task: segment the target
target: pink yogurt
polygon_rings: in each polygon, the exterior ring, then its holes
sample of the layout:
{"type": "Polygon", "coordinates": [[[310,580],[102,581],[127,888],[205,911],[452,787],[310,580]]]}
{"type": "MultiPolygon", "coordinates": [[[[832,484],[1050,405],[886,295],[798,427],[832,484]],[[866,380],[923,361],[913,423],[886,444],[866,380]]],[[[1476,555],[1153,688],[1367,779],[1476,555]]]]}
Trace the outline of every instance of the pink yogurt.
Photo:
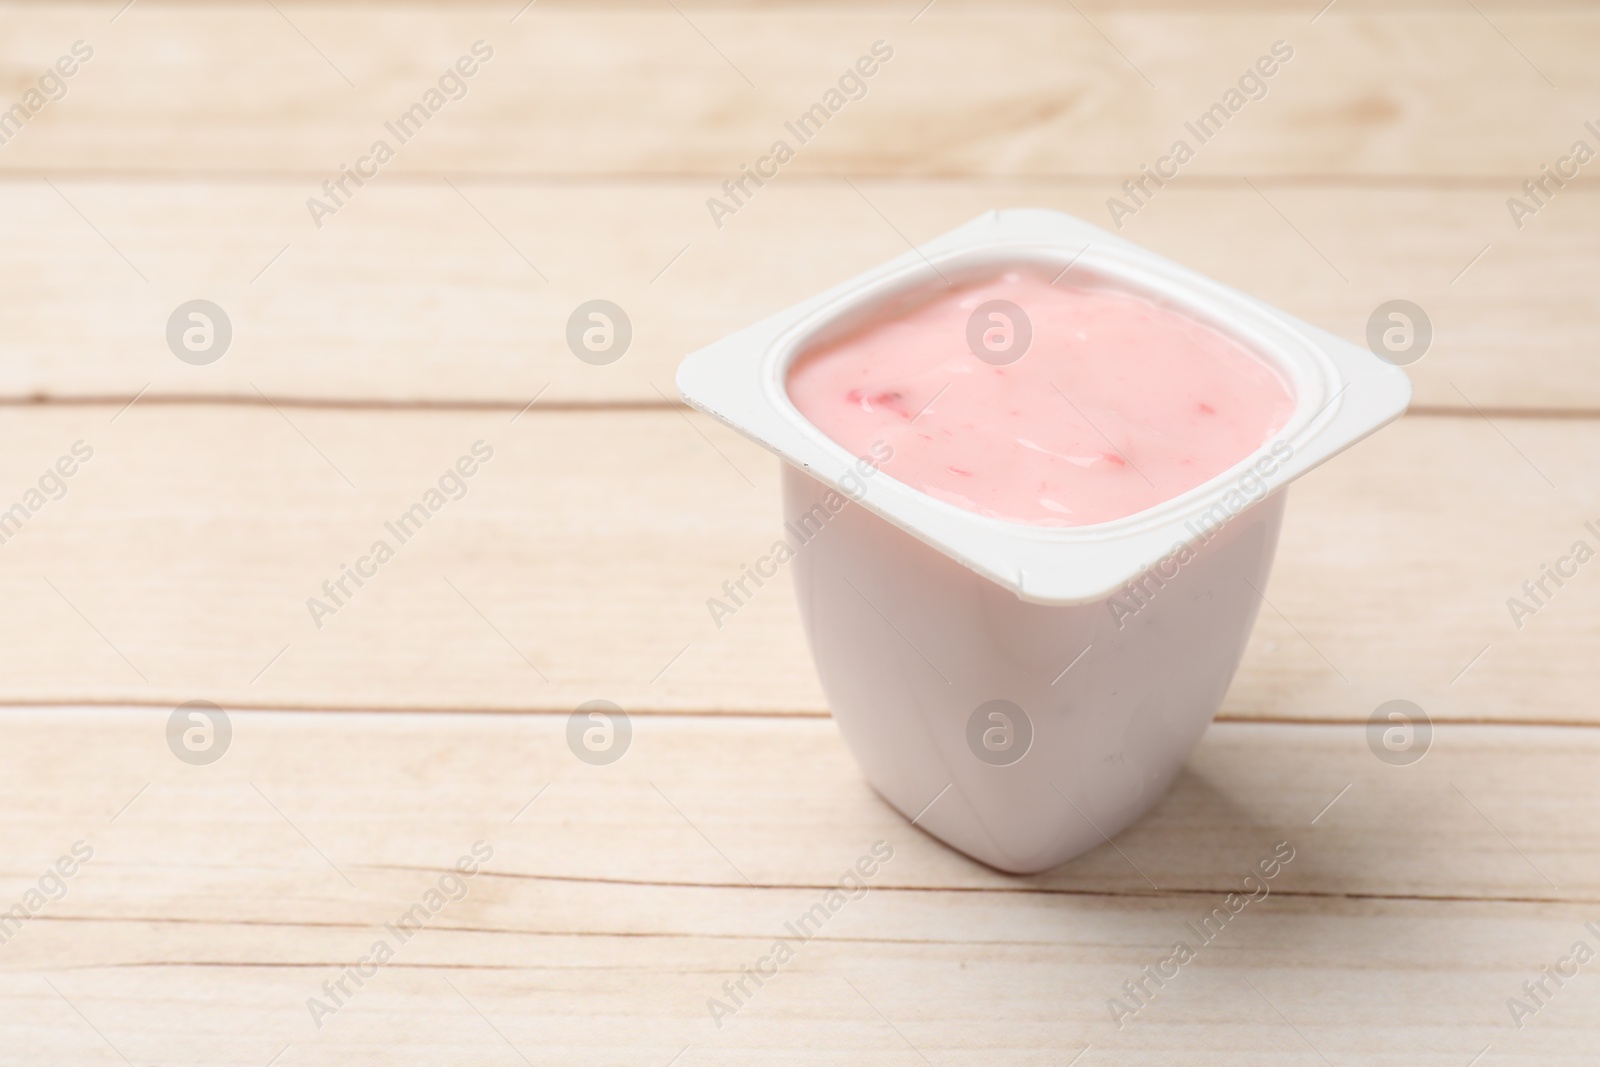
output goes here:
{"type": "Polygon", "coordinates": [[[1265,360],[1219,331],[1142,297],[1116,290],[1055,285],[1030,273],[1010,272],[989,282],[951,291],[903,315],[802,356],[789,371],[786,390],[799,411],[830,438],[864,460],[893,452],[879,468],[914,489],[973,512],[1019,524],[1066,527],[1104,522],[1135,514],[1199,486],[1254,452],[1289,421],[1295,402],[1285,379],[1265,360]],[[996,364],[1008,340],[1007,321],[982,318],[984,360],[969,345],[969,321],[980,304],[1006,299],[1022,309],[1031,325],[1032,341],[1016,362],[996,364]]]}

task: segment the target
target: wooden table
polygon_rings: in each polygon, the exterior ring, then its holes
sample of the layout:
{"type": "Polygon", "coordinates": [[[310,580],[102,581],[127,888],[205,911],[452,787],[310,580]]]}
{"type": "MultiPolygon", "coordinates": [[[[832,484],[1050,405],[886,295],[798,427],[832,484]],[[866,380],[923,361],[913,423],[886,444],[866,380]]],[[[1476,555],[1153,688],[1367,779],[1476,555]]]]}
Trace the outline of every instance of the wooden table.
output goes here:
{"type": "Polygon", "coordinates": [[[1304,2],[767,4],[211,4],[115,3],[0,7],[1,105],[40,103],[1,145],[0,510],[23,504],[0,546],[0,841],[0,925],[0,1064],[1084,1064],[1591,1064],[1600,1058],[1600,960],[1579,966],[1574,943],[1600,950],[1599,563],[1586,562],[1517,619],[1507,604],[1582,540],[1600,547],[1600,406],[1594,290],[1600,243],[1594,162],[1533,200],[1520,187],[1600,137],[1600,13],[1574,4],[1304,2]],[[993,207],[1052,206],[1109,226],[1108,202],[1280,40],[1294,55],[1122,227],[1128,237],[1357,341],[1385,300],[1415,301],[1434,329],[1409,416],[1296,485],[1264,613],[1223,711],[1172,794],[1112,844],[1040,877],[1010,878],[968,862],[908,825],[867,789],[826,714],[787,586],[774,584],[719,629],[704,604],[777,529],[775,461],[671,399],[682,354],[993,207]],[[717,224],[706,204],[881,40],[894,54],[794,157],[717,224]],[[323,592],[478,443],[493,456],[361,585],[323,592]],[[874,846],[893,856],[761,985],[743,975],[874,846]],[[617,302],[634,327],[624,358],[592,367],[567,350],[567,318],[592,298],[617,302]],[[596,698],[627,709],[634,736],[621,761],[591,767],[567,747],[569,714],[596,698]],[[1367,720],[1388,699],[1414,700],[1433,722],[1426,758],[1400,767],[1375,757],[1367,720]],[[173,709],[195,700],[225,708],[232,739],[217,763],[184,762],[168,742],[173,709]],[[176,359],[167,321],[192,299],[222,308],[232,341],[211,363],[176,359]],[[1193,932],[1259,861],[1286,846],[1295,858],[1209,942],[1193,932]],[[1147,977],[1182,939],[1196,954],[1159,986],[1147,977]]]}

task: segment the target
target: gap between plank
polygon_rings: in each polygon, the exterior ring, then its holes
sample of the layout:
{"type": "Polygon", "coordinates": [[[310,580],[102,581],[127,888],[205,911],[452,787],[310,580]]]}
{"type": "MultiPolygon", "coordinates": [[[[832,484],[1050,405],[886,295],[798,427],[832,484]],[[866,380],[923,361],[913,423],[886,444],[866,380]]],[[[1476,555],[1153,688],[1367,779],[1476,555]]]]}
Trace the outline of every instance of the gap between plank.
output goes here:
{"type": "MultiPolygon", "coordinates": [[[[475,399],[431,400],[334,397],[307,397],[214,393],[143,393],[138,398],[138,406],[204,406],[285,407],[293,409],[368,412],[475,412],[488,411],[519,412],[529,406],[517,400],[475,399]]],[[[1413,405],[1402,417],[1479,419],[1483,415],[1493,418],[1578,421],[1600,419],[1600,405],[1594,408],[1458,407],[1439,405],[1413,405]]],[[[689,404],[651,399],[596,399],[541,400],[536,411],[613,411],[694,410],[689,404]]],[[[127,407],[130,397],[118,394],[50,395],[34,394],[26,396],[0,395],[0,408],[127,407]]]]}
{"type": "MultiPolygon", "coordinates": [[[[162,406],[274,407],[309,410],[399,412],[471,412],[494,411],[516,413],[530,408],[526,401],[483,399],[429,400],[333,397],[306,397],[209,393],[181,394],[143,393],[138,398],[139,407],[162,406]]],[[[123,395],[95,394],[53,396],[35,394],[27,396],[0,395],[0,408],[127,407],[131,398],[123,395]]],[[[658,399],[628,399],[562,400],[540,400],[534,411],[606,411],[691,409],[684,403],[665,403],[658,399]]]]}
{"type": "MultiPolygon", "coordinates": [[[[837,189],[841,176],[881,184],[1102,190],[1126,179],[1127,173],[1034,173],[1006,175],[964,171],[899,171],[865,172],[856,167],[846,171],[814,171],[785,176],[785,184],[825,190],[837,189]]],[[[546,185],[594,187],[714,183],[727,175],[725,170],[637,172],[629,171],[546,172],[511,170],[462,175],[456,170],[394,172],[385,185],[436,188],[441,177],[454,176],[471,185],[527,186],[546,185]]],[[[17,167],[0,169],[0,183],[32,184],[43,178],[73,182],[175,184],[198,182],[241,185],[312,184],[327,176],[325,171],[271,170],[147,170],[17,167]]],[[[1252,180],[1273,187],[1315,188],[1497,191],[1515,185],[1527,175],[1310,174],[1289,172],[1280,174],[1248,174],[1252,180]]],[[[1184,179],[1185,187],[1215,191],[1236,191],[1246,174],[1195,174],[1184,179]]],[[[1583,195],[1600,193],[1600,181],[1582,176],[1569,181],[1564,193],[1583,195]]]]}
{"type": "MultiPolygon", "coordinates": [[[[1207,900],[1233,892],[1237,887],[1228,886],[1159,891],[1023,886],[909,886],[873,885],[877,893],[1001,895],[1147,901],[1154,903],[1188,900],[1207,900]]],[[[1437,905],[1503,904],[1509,907],[1540,907],[1559,906],[1592,908],[1599,901],[1591,897],[1500,897],[1457,894],[1428,894],[1372,893],[1274,889],[1272,895],[1311,901],[1437,905]]],[[[285,929],[370,929],[371,923],[332,921],[308,921],[238,918],[192,918],[169,916],[40,915],[34,921],[69,924],[146,924],[151,925],[285,929]]],[[[543,930],[476,926],[441,926],[428,929],[461,933],[542,937],[605,938],[697,938],[709,940],[748,940],[765,936],[756,934],[650,931],[543,930]]],[[[480,877],[624,885],[641,889],[700,889],[739,892],[814,892],[836,887],[830,884],[777,884],[749,886],[729,883],[627,881],[523,875],[481,871],[480,877]]],[[[956,944],[1037,946],[1039,942],[1004,940],[949,940],[929,938],[830,937],[837,943],[956,944]]]]}
{"type": "MultiPolygon", "coordinates": [[[[569,716],[573,709],[565,706],[523,707],[491,707],[476,705],[377,706],[366,704],[259,702],[224,701],[225,708],[230,711],[374,715],[416,715],[569,716]]],[[[631,708],[628,713],[635,717],[672,717],[710,721],[771,720],[796,721],[832,718],[827,709],[727,710],[655,708],[631,708]]],[[[174,700],[74,698],[0,699],[0,727],[4,726],[5,711],[80,709],[84,711],[170,709],[175,706],[174,700]]],[[[1577,719],[1525,719],[1487,716],[1433,719],[1436,724],[1514,728],[1585,729],[1600,728],[1600,721],[1577,719]]],[[[1212,722],[1247,725],[1305,726],[1340,726],[1365,728],[1366,720],[1360,717],[1306,716],[1250,716],[1219,712],[1212,722]]]]}

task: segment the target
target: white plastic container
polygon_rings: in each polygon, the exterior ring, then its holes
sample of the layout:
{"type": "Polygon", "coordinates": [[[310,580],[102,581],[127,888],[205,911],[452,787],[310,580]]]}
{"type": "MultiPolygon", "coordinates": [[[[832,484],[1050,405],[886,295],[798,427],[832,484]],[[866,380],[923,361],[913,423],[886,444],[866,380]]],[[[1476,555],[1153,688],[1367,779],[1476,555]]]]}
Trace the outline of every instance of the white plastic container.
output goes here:
{"type": "Polygon", "coordinates": [[[774,451],[784,462],[785,521],[808,534],[793,563],[804,620],[825,693],[847,743],[877,791],[917,825],[970,856],[1011,873],[1045,870],[1105,842],[1146,811],[1169,787],[1218,709],[1242,654],[1268,577],[1290,481],[1399,416],[1411,398],[1408,378],[1366,351],[1068,215],[1038,209],[991,212],[907,254],[690,355],[677,372],[680,391],[690,403],[774,451]],[[1196,489],[1129,517],[1089,526],[1054,528],[1003,522],[931,498],[858,460],[805,419],[786,396],[786,371],[798,355],[962,285],[1020,266],[1053,277],[1070,266],[1072,285],[1119,287],[1154,299],[1238,339],[1282,370],[1297,402],[1289,425],[1248,458],[1196,489]]]}

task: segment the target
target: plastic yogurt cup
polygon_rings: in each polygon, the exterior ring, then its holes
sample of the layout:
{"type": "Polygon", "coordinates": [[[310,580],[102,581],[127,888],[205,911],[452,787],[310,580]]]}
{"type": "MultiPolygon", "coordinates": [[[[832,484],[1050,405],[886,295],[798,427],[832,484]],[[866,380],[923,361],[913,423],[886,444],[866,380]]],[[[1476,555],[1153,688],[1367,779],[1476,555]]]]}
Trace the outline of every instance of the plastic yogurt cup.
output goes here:
{"type": "MultiPolygon", "coordinates": [[[[1365,350],[1068,215],[1029,209],[991,212],[927,244],[688,356],[676,376],[684,398],[783,458],[785,526],[799,543],[793,564],[803,619],[821,682],[842,734],[875,789],[915,824],[962,852],[1002,870],[1025,874],[1055,866],[1104,842],[1142,815],[1167,790],[1216,713],[1243,653],[1270,570],[1289,482],[1401,415],[1412,394],[1405,374],[1365,350]],[[929,484],[927,493],[896,479],[891,435],[847,448],[806,418],[789,395],[796,363],[915,317],[949,294],[1021,275],[1091,294],[1111,289],[1239,345],[1276,373],[1291,398],[1281,425],[1236,461],[1187,489],[1153,493],[1148,506],[1101,521],[1011,520],[929,484]]],[[[1021,361],[1059,358],[1044,321],[1037,342],[1025,301],[983,301],[966,323],[952,317],[979,375],[1021,361]]],[[[1109,452],[1125,460],[1113,429],[1103,436],[1109,452]]],[[[1078,497],[1061,491],[1047,498],[1071,510],[1078,497]]],[[[1077,446],[1052,449],[1074,458],[1089,434],[1081,429],[1077,446]]],[[[1134,358],[1133,344],[1098,351],[1134,358]]],[[[960,359],[946,358],[942,369],[960,375],[960,359]]]]}

